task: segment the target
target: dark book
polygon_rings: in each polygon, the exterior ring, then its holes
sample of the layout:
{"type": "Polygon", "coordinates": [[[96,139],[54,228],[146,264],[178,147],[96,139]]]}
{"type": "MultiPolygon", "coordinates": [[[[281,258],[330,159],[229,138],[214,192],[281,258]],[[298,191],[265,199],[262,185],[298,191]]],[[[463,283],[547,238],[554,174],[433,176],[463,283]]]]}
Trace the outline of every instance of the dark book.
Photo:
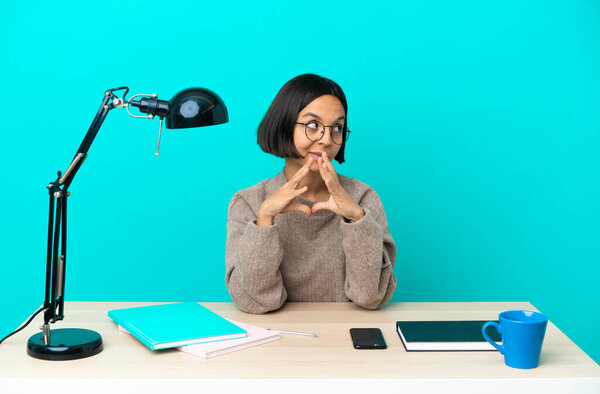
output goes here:
{"type": "MultiPolygon", "coordinates": [[[[407,351],[497,351],[491,344],[486,341],[482,334],[481,328],[486,321],[397,321],[397,331],[407,351]]],[[[488,329],[487,334],[497,343],[501,344],[501,338],[494,327],[488,329]]]]}

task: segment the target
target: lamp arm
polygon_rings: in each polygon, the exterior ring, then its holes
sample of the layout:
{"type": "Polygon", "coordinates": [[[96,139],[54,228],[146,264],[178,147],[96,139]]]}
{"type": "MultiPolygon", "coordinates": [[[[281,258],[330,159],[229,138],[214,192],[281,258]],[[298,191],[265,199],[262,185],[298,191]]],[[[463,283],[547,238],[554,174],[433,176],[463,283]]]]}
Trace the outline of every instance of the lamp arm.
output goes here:
{"type": "Polygon", "coordinates": [[[66,262],[67,198],[70,194],[67,190],[86,157],[89,149],[109,111],[114,108],[122,107],[129,88],[121,87],[106,91],[100,107],[87,132],[74,158],[65,173],[58,172],[58,178],[48,186],[50,199],[49,210],[47,256],[46,279],[44,309],[44,324],[42,328],[45,343],[49,343],[49,328],[48,323],[53,323],[64,318],[64,297],[66,262]],[[126,89],[122,99],[118,97],[113,92],[126,89]],[[60,243],[60,255],[59,252],[59,241],[60,243]]]}
{"type": "Polygon", "coordinates": [[[62,191],[66,191],[78,170],[87,156],[87,153],[106,117],[109,111],[114,108],[119,108],[124,106],[125,97],[129,89],[126,87],[120,87],[118,88],[110,89],[106,91],[100,107],[85,136],[75,156],[67,170],[59,180],[59,183],[63,185],[62,191]],[[114,92],[122,89],[126,90],[122,98],[117,97],[114,92]]]}

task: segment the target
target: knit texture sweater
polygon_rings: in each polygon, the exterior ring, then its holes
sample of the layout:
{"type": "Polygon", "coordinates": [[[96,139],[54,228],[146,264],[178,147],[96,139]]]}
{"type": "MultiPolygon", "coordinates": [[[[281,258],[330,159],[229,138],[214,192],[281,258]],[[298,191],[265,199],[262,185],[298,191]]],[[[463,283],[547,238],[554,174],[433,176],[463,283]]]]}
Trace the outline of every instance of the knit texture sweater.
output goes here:
{"type": "MultiPolygon", "coordinates": [[[[367,309],[376,309],[390,300],[397,284],[393,271],[396,254],[395,244],[389,232],[385,212],[377,193],[369,186],[357,180],[338,174],[340,184],[353,200],[365,211],[365,216],[353,223],[347,223],[344,218],[328,210],[320,210],[309,216],[296,210],[276,215],[272,226],[257,226],[256,221],[260,204],[288,181],[282,171],[277,176],[264,180],[253,186],[235,193],[229,204],[227,227],[226,256],[226,285],[233,300],[244,312],[260,314],[280,308],[285,301],[351,301],[367,309]]],[[[309,206],[315,203],[299,195],[296,201],[309,206]]]]}

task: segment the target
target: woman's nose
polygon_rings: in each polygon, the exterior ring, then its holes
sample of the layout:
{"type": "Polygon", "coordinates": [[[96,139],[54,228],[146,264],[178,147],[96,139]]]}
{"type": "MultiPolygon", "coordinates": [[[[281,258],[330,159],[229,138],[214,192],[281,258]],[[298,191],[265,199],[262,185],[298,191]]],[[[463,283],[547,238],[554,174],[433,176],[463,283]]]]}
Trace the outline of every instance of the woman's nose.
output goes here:
{"type": "Polygon", "coordinates": [[[322,137],[319,141],[321,144],[326,145],[330,145],[331,141],[331,129],[328,130],[326,127],[323,132],[324,133],[322,137]]]}

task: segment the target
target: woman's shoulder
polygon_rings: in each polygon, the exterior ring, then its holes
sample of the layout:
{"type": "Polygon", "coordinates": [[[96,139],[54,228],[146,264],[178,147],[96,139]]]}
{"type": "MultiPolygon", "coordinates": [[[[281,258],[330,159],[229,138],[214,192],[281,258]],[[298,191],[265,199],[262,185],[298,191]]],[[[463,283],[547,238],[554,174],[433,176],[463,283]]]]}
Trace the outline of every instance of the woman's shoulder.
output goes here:
{"type": "Polygon", "coordinates": [[[359,202],[365,198],[372,196],[377,197],[377,194],[373,188],[368,184],[357,179],[342,175],[343,174],[338,174],[338,178],[341,184],[344,189],[355,201],[359,202]]]}
{"type": "Polygon", "coordinates": [[[232,198],[232,202],[241,198],[251,207],[255,207],[260,206],[265,199],[285,183],[285,179],[280,179],[285,177],[282,172],[273,177],[265,179],[252,186],[237,191],[232,198]]]}

